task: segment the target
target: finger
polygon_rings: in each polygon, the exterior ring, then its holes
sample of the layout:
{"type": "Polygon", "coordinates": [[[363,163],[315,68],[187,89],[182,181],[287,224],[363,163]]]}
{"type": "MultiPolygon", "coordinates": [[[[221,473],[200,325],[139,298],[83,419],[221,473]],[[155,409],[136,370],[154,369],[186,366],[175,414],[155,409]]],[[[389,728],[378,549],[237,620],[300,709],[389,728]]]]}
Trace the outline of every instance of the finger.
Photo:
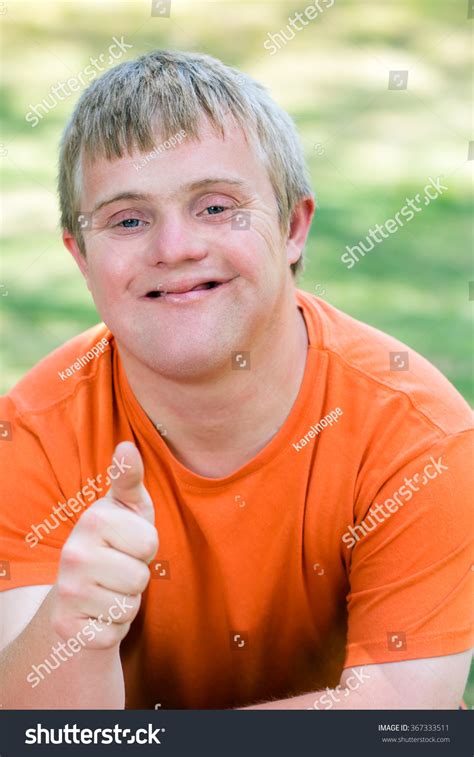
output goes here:
{"type": "Polygon", "coordinates": [[[115,550],[119,551],[143,561],[150,562],[156,553],[159,545],[158,533],[156,527],[144,518],[128,508],[120,505],[117,501],[107,496],[96,503],[82,514],[78,526],[78,533],[87,540],[91,538],[99,544],[105,544],[115,550]]]}
{"type": "Polygon", "coordinates": [[[144,467],[139,451],[132,442],[122,442],[117,445],[113,457],[113,462],[120,471],[119,475],[112,482],[108,495],[121,504],[129,508],[152,523],[154,523],[154,509],[152,500],[144,485],[144,467]]]}
{"type": "Polygon", "coordinates": [[[107,547],[99,549],[88,567],[88,576],[90,580],[110,591],[133,595],[141,594],[147,586],[150,579],[150,570],[144,562],[107,547]]]}
{"type": "Polygon", "coordinates": [[[129,623],[133,621],[139,609],[141,600],[141,595],[128,595],[117,592],[113,592],[97,585],[89,589],[87,597],[80,597],[71,601],[71,607],[77,611],[79,617],[85,617],[99,620],[100,627],[105,628],[115,623],[118,624],[129,623]]]}

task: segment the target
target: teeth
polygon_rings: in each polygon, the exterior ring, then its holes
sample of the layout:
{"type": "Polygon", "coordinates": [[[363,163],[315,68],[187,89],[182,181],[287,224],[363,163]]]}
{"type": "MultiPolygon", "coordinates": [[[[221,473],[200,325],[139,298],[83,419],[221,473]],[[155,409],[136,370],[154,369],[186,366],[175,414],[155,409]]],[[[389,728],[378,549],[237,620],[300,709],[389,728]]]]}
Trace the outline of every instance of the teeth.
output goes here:
{"type": "MultiPolygon", "coordinates": [[[[200,290],[209,289],[217,287],[219,283],[214,281],[210,281],[199,285],[197,285],[188,291],[193,291],[200,290]]],[[[148,296],[156,298],[171,293],[163,290],[153,290],[148,293],[148,296]]]]}
{"type": "Polygon", "coordinates": [[[193,287],[193,290],[200,290],[213,288],[218,284],[215,282],[207,282],[193,287]]]}
{"type": "MultiPolygon", "coordinates": [[[[197,285],[188,291],[194,291],[198,290],[211,289],[219,286],[220,282],[212,281],[197,285]]],[[[171,293],[163,290],[151,290],[147,296],[151,298],[158,298],[166,295],[171,293]]]]}

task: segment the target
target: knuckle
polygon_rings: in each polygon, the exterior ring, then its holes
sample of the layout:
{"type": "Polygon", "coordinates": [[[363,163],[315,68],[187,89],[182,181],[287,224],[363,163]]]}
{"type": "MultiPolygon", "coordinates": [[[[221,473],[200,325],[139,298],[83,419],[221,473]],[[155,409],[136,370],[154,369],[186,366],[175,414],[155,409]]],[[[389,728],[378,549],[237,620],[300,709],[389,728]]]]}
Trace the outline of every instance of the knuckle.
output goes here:
{"type": "Polygon", "coordinates": [[[62,580],[58,581],[57,586],[57,590],[58,596],[63,599],[76,598],[82,593],[81,588],[75,581],[67,580],[62,580]]]}
{"type": "Polygon", "coordinates": [[[81,527],[90,532],[94,532],[98,530],[103,526],[105,518],[105,514],[101,508],[91,507],[83,513],[80,519],[81,527]]]}
{"type": "Polygon", "coordinates": [[[59,614],[53,614],[51,620],[51,624],[53,629],[61,638],[65,639],[70,638],[73,634],[70,620],[64,616],[59,614]]]}
{"type": "Polygon", "coordinates": [[[146,587],[150,578],[149,568],[144,564],[141,566],[137,566],[132,581],[133,591],[130,593],[137,594],[141,594],[146,587]]]}
{"type": "Polygon", "coordinates": [[[135,616],[140,608],[140,607],[142,600],[142,595],[140,594],[131,594],[128,598],[129,602],[133,605],[133,607],[130,611],[130,615],[131,615],[135,616]]]}
{"type": "Polygon", "coordinates": [[[76,567],[84,562],[84,557],[81,550],[74,543],[66,542],[62,550],[61,558],[61,562],[64,566],[69,567],[69,566],[76,567]]]}
{"type": "Polygon", "coordinates": [[[155,554],[157,550],[158,546],[158,538],[156,530],[146,533],[142,543],[143,555],[146,558],[155,554]]]}
{"type": "Polygon", "coordinates": [[[94,508],[90,508],[83,512],[78,522],[78,528],[82,531],[89,531],[94,530],[96,521],[94,508]]]}
{"type": "Polygon", "coordinates": [[[141,602],[141,594],[137,594],[129,597],[130,602],[134,605],[128,612],[128,618],[131,622],[135,618],[140,608],[141,602]]]}
{"type": "MultiPolygon", "coordinates": [[[[133,602],[133,607],[125,609],[121,615],[116,619],[114,619],[114,623],[118,625],[122,625],[131,623],[135,618],[139,608],[139,603],[133,602]]],[[[127,598],[130,600],[130,597],[127,598]]]]}

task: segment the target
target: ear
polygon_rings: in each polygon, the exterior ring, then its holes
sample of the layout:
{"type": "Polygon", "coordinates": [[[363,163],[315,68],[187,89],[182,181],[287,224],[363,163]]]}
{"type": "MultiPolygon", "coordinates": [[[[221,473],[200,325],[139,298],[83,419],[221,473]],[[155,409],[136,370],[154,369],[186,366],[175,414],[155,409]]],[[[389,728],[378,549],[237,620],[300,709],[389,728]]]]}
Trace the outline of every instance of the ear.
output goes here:
{"type": "Polygon", "coordinates": [[[90,291],[90,285],[87,258],[81,251],[74,236],[69,231],[65,230],[62,236],[63,242],[65,246],[71,254],[85,279],[88,288],[90,291]]]}
{"type": "Polygon", "coordinates": [[[316,208],[314,197],[305,197],[298,202],[293,211],[290,222],[290,228],[286,243],[286,254],[288,263],[292,264],[297,262],[301,256],[309,231],[312,219],[316,208]]]}

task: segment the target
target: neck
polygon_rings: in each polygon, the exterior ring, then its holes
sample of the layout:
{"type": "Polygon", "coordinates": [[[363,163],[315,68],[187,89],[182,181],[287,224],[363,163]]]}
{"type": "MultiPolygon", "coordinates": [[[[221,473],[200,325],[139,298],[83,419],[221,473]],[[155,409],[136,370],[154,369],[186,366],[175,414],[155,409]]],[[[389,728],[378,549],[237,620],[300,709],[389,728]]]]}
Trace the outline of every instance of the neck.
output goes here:
{"type": "Polygon", "coordinates": [[[303,379],[307,353],[308,339],[303,317],[291,292],[278,318],[274,317],[269,329],[250,348],[251,370],[223,370],[211,380],[180,381],[164,377],[138,363],[118,345],[129,383],[140,405],[157,428],[166,431],[165,440],[177,459],[193,471],[209,477],[225,476],[240,467],[257,454],[272,438],[286,419],[296,398],[303,379]]]}

